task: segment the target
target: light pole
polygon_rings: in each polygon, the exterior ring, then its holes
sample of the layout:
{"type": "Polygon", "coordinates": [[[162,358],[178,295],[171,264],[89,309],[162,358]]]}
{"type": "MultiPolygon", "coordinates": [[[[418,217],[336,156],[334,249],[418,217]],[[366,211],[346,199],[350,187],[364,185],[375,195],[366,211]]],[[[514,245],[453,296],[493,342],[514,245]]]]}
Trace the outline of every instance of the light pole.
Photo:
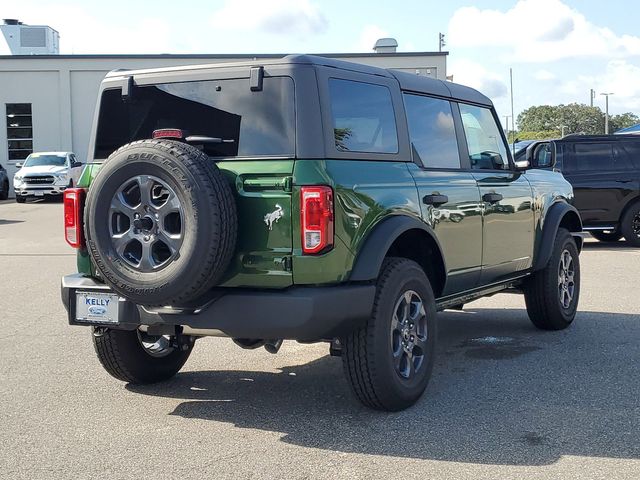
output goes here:
{"type": "Polygon", "coordinates": [[[600,95],[606,96],[605,97],[605,135],[609,135],[609,114],[608,110],[609,96],[615,94],[612,92],[608,92],[610,93],[601,93],[600,95]]]}
{"type": "Polygon", "coordinates": [[[505,115],[505,130],[507,138],[507,142],[508,141],[509,129],[509,119],[512,117],[509,115],[505,115]]]}
{"type": "Polygon", "coordinates": [[[569,128],[565,125],[561,125],[560,127],[561,131],[561,137],[564,137],[565,135],[565,128],[569,128]]]}

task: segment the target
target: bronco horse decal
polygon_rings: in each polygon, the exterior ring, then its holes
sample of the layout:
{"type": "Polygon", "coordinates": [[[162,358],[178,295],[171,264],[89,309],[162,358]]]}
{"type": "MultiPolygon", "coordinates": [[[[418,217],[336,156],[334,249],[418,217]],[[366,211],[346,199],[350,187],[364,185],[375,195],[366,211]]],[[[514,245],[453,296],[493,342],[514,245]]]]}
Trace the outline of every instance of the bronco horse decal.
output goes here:
{"type": "Polygon", "coordinates": [[[272,212],[268,213],[264,216],[264,223],[268,226],[269,230],[273,230],[273,224],[278,222],[278,221],[283,215],[283,209],[279,204],[275,204],[276,210],[272,212]]]}

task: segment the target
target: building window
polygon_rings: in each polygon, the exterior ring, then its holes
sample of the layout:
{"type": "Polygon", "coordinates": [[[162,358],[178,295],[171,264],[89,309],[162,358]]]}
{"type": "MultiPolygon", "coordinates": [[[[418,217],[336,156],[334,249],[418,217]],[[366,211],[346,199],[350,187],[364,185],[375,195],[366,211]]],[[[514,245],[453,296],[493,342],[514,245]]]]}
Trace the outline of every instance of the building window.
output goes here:
{"type": "Polygon", "coordinates": [[[33,152],[32,104],[28,103],[13,103],[11,104],[6,104],[6,117],[8,148],[8,160],[13,161],[24,160],[27,156],[33,152]]]}

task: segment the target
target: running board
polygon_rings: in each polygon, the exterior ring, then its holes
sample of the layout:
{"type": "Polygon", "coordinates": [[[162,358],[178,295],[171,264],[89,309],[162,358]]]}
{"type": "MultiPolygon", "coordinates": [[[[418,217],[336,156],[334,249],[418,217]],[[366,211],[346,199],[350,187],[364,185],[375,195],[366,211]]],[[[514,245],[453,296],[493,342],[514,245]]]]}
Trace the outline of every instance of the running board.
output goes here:
{"type": "Polygon", "coordinates": [[[588,232],[591,231],[613,231],[618,229],[618,227],[616,226],[594,226],[592,227],[583,227],[583,230],[588,232]]]}
{"type": "Polygon", "coordinates": [[[520,275],[520,276],[478,288],[436,299],[436,308],[439,311],[473,301],[483,297],[492,295],[508,289],[512,289],[520,285],[523,279],[529,275],[520,275]]]}

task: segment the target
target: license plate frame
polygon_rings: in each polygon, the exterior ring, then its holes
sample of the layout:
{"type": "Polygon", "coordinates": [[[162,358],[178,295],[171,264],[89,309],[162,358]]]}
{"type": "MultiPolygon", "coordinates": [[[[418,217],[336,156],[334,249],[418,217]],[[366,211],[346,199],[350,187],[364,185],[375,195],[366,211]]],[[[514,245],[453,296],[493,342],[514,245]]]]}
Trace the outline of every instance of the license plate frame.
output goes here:
{"type": "Polygon", "coordinates": [[[34,194],[37,197],[44,197],[44,192],[42,191],[35,191],[34,194]]]}
{"type": "Polygon", "coordinates": [[[119,324],[119,299],[118,295],[113,293],[84,291],[77,291],[75,297],[75,322],[85,324],[95,324],[99,325],[110,324],[119,324]]]}

